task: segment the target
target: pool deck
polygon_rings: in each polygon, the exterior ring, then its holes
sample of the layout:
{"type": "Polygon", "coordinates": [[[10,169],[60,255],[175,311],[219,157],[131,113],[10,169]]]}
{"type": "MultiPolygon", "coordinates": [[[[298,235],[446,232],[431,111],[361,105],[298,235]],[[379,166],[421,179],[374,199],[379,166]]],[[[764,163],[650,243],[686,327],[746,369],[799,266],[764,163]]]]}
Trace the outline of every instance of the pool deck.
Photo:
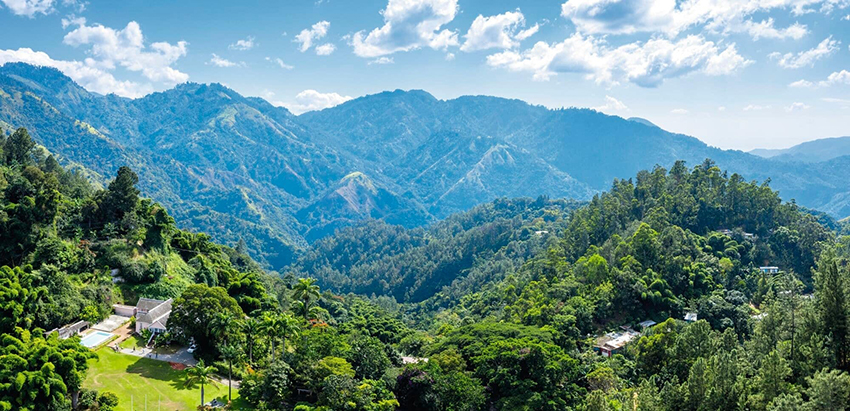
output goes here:
{"type": "Polygon", "coordinates": [[[130,320],[130,318],[122,316],[115,315],[111,315],[99,323],[91,327],[92,329],[100,331],[108,332],[112,332],[119,328],[130,320]]]}

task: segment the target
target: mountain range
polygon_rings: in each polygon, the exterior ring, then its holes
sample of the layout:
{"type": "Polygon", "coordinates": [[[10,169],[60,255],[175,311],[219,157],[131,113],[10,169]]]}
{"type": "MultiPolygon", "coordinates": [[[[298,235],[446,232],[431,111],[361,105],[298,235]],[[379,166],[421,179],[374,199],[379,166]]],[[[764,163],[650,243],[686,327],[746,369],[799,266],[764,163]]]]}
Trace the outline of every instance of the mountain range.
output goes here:
{"type": "Polygon", "coordinates": [[[643,119],[625,119],[586,109],[550,109],[516,100],[484,96],[468,96],[442,101],[423,91],[392,91],[362,97],[328,109],[296,115],[259,98],[246,97],[222,85],[188,83],[137,99],[90,93],[57,70],[11,62],[0,68],[0,128],[26,127],[40,144],[59,156],[62,162],[82,165],[101,181],[111,178],[119,167],[127,164],[138,173],[143,193],[166,205],[182,228],[207,232],[226,245],[244,240],[254,257],[271,268],[285,268],[307,244],[363,219],[379,219],[408,228],[425,225],[500,197],[548,197],[586,200],[611,186],[612,181],[658,165],[669,168],[677,159],[695,165],[708,159],[751,180],[768,180],[784,199],[840,217],[850,215],[850,181],[846,177],[850,156],[810,157],[812,161],[787,161],[783,154],[747,153],[710,147],[694,137],[668,132],[643,119]]]}
{"type": "Polygon", "coordinates": [[[844,156],[850,155],[850,137],[837,137],[833,138],[825,138],[806,142],[784,149],[759,149],[751,150],[749,153],[765,158],[786,162],[815,163],[827,161],[844,156]]]}

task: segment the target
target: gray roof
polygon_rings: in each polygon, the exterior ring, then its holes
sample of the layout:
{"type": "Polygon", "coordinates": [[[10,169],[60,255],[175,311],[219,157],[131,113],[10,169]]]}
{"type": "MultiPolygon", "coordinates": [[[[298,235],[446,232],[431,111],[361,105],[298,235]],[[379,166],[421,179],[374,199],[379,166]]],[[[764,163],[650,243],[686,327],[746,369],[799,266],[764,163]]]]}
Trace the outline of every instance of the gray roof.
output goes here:
{"type": "Polygon", "coordinates": [[[136,307],[138,311],[147,312],[164,303],[166,301],[146,298],[140,298],[137,303],[136,307]]]}
{"type": "Polygon", "coordinates": [[[165,301],[142,298],[137,305],[137,308],[141,311],[148,311],[137,316],[137,321],[148,323],[153,323],[159,320],[166,323],[172,309],[172,300],[170,299],[165,301]],[[153,305],[152,307],[145,310],[143,310],[142,306],[143,302],[147,306],[153,305]]]}

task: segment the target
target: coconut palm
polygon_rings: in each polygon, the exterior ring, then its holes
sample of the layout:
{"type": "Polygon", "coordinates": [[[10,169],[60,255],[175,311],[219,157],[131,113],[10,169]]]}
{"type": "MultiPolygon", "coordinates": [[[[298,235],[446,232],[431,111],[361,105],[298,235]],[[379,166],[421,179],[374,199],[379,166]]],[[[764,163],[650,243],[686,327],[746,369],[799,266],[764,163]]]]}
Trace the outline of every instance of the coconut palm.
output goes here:
{"type": "Polygon", "coordinates": [[[243,332],[247,340],[248,346],[248,351],[249,363],[253,364],[253,357],[252,352],[253,350],[254,340],[263,330],[263,325],[258,319],[249,317],[239,323],[241,331],[243,332]]]}
{"type": "Polygon", "coordinates": [[[241,351],[237,347],[229,345],[219,345],[219,351],[223,360],[225,360],[228,364],[228,401],[232,403],[232,367],[234,361],[238,362],[242,355],[241,351]]]}
{"type": "Polygon", "coordinates": [[[212,377],[214,367],[210,366],[205,366],[204,361],[201,359],[197,365],[186,369],[186,386],[191,386],[197,383],[201,384],[201,406],[205,405],[205,384],[217,385],[217,382],[212,377]]]}
{"type": "Polygon", "coordinates": [[[308,319],[311,312],[311,308],[320,297],[320,287],[315,284],[316,279],[312,278],[300,278],[293,288],[294,292],[294,296],[297,301],[297,306],[303,313],[305,319],[308,319]]]}
{"type": "Polygon", "coordinates": [[[231,312],[218,312],[212,319],[209,325],[212,334],[222,339],[225,345],[228,341],[228,337],[234,333],[237,329],[237,319],[231,312]]]}
{"type": "Polygon", "coordinates": [[[261,323],[261,327],[263,332],[269,337],[271,353],[270,357],[273,359],[274,357],[274,343],[275,337],[278,331],[279,325],[280,317],[277,313],[271,312],[265,312],[262,316],[261,323]]]}
{"type": "Polygon", "coordinates": [[[281,353],[281,360],[286,353],[286,342],[288,338],[292,338],[297,336],[300,330],[300,321],[292,316],[290,313],[283,313],[278,318],[277,327],[278,335],[282,338],[281,353]]]}

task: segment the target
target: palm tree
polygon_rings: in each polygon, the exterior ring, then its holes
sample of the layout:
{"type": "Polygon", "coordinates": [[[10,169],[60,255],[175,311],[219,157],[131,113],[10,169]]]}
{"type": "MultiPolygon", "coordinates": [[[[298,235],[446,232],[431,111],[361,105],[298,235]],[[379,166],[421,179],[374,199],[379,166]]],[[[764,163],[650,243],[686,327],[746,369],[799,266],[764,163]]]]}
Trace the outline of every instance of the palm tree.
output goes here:
{"type": "Polygon", "coordinates": [[[297,284],[293,287],[294,293],[294,297],[299,301],[298,307],[303,311],[304,319],[309,319],[310,309],[314,301],[319,299],[321,295],[319,286],[315,285],[316,279],[312,278],[300,278],[297,284]]]}
{"type": "Polygon", "coordinates": [[[209,324],[209,326],[214,336],[222,338],[224,344],[227,344],[229,335],[236,329],[236,318],[231,312],[217,312],[209,324]]]}
{"type": "Polygon", "coordinates": [[[219,346],[219,351],[222,357],[228,364],[228,402],[232,402],[232,366],[234,361],[238,361],[242,354],[238,348],[234,346],[226,345],[219,346]]]}
{"type": "Polygon", "coordinates": [[[217,383],[212,377],[214,367],[210,366],[205,366],[204,361],[201,359],[197,365],[186,369],[187,378],[186,379],[186,386],[191,386],[199,382],[201,386],[201,407],[205,404],[204,392],[205,384],[210,384],[215,386],[217,383]]]}
{"type": "Polygon", "coordinates": [[[297,337],[300,328],[299,321],[289,313],[285,313],[280,315],[278,319],[277,330],[278,334],[282,338],[281,353],[281,360],[284,356],[286,351],[286,344],[287,338],[297,337]]]}
{"type": "Polygon", "coordinates": [[[245,336],[247,340],[248,346],[248,351],[249,363],[253,364],[253,357],[252,355],[254,340],[259,333],[263,331],[263,325],[258,319],[249,317],[240,323],[240,327],[245,336]]]}
{"type": "Polygon", "coordinates": [[[262,329],[267,335],[269,337],[271,350],[271,358],[274,358],[274,341],[277,331],[280,318],[278,314],[273,312],[264,312],[262,318],[262,329]]]}

